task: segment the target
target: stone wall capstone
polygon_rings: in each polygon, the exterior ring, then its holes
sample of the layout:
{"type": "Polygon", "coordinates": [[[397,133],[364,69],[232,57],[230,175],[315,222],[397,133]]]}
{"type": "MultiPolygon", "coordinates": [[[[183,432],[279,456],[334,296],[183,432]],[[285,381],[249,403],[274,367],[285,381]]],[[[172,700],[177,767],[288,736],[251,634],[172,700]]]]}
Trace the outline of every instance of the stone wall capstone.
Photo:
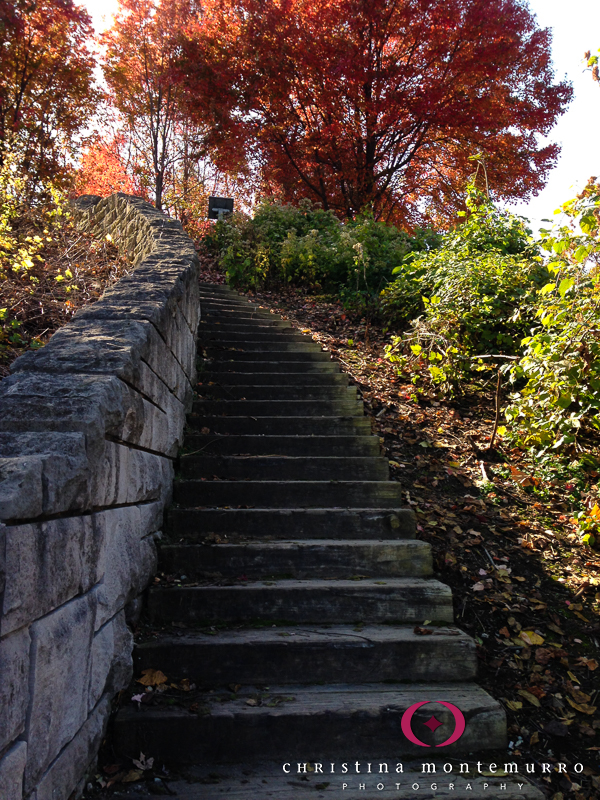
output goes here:
{"type": "Polygon", "coordinates": [[[196,333],[199,320],[198,263],[195,247],[180,225],[138,198],[116,193],[107,199],[86,195],[73,203],[73,213],[80,227],[101,236],[109,236],[129,257],[133,270],[103,293],[98,301],[82,309],[38,351],[26,353],[14,362],[11,376],[0,382],[0,799],[5,800],[66,800],[82,791],[87,770],[93,763],[103,736],[113,696],[128,684],[132,673],[132,636],[128,625],[140,611],[140,597],[156,569],[156,538],[160,536],[163,510],[171,495],[174,459],[180,445],[195,378],[196,333]]]}

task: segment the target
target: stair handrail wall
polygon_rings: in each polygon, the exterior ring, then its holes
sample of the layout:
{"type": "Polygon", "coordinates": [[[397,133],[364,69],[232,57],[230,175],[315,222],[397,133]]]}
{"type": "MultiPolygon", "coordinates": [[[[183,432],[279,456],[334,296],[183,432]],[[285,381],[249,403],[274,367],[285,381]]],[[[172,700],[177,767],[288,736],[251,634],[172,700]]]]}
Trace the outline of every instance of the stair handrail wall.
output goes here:
{"type": "Polygon", "coordinates": [[[164,508],[172,493],[174,459],[181,444],[186,414],[191,406],[195,376],[196,334],[199,320],[198,259],[193,243],[179,224],[141,199],[119,193],[106,198],[88,195],[73,202],[72,213],[79,227],[100,236],[108,236],[127,254],[133,270],[105,291],[98,301],[83,308],[39,350],[21,356],[0,385],[0,797],[9,800],[65,800],[80,793],[104,735],[114,695],[129,684],[132,674],[132,626],[140,612],[142,594],[156,570],[156,549],[164,508]]]}

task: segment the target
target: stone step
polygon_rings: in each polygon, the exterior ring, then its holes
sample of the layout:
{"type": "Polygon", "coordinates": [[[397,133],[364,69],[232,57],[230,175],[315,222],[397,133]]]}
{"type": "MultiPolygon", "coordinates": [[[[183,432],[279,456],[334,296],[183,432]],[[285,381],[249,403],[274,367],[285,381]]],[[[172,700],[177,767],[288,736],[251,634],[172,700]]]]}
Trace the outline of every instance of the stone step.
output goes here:
{"type": "Polygon", "coordinates": [[[219,322],[235,321],[240,323],[244,323],[249,320],[259,320],[280,319],[279,317],[267,311],[262,310],[258,311],[248,310],[239,311],[231,309],[220,309],[210,308],[204,311],[201,311],[202,317],[207,321],[212,323],[219,322]]]}
{"type": "Polygon", "coordinates": [[[189,414],[187,420],[188,426],[192,429],[201,430],[205,428],[212,434],[245,435],[307,435],[312,433],[316,436],[327,435],[362,435],[366,436],[371,434],[371,423],[367,417],[346,415],[337,417],[329,416],[285,417],[281,416],[265,417],[241,416],[237,417],[209,416],[198,414],[189,414]]]}
{"type": "Polygon", "coordinates": [[[228,331],[239,332],[272,331],[274,330],[283,333],[297,332],[299,330],[292,327],[292,323],[288,320],[283,320],[277,317],[271,319],[242,321],[238,322],[234,320],[224,321],[215,320],[209,321],[208,319],[202,318],[199,323],[199,332],[204,330],[211,331],[228,331]]]}
{"type": "Polygon", "coordinates": [[[198,395],[206,399],[217,400],[261,400],[278,401],[282,400],[311,401],[344,400],[356,404],[358,399],[356,386],[349,387],[342,385],[319,386],[275,385],[260,385],[257,378],[257,383],[250,385],[220,386],[216,384],[210,385],[204,382],[198,385],[196,391],[198,395]]]}
{"type": "Polygon", "coordinates": [[[264,345],[262,349],[246,350],[224,349],[211,346],[204,349],[206,358],[219,359],[224,362],[239,361],[252,361],[275,362],[279,361],[300,362],[331,362],[331,356],[329,352],[322,351],[319,345],[313,343],[316,347],[306,344],[289,345],[287,349],[284,342],[275,349],[267,349],[264,345]]]}
{"type": "Polygon", "coordinates": [[[344,373],[338,373],[330,371],[310,372],[258,372],[254,374],[250,372],[214,372],[206,370],[199,373],[200,385],[205,386],[213,384],[217,386],[235,386],[239,385],[274,386],[315,387],[325,387],[334,386],[343,387],[348,385],[348,375],[344,373]]]}
{"type": "Polygon", "coordinates": [[[270,341],[264,338],[260,339],[248,338],[241,339],[222,337],[217,340],[212,340],[204,345],[204,350],[208,353],[212,353],[214,358],[217,353],[226,359],[231,353],[248,352],[253,352],[257,351],[263,353],[274,352],[297,353],[323,353],[322,349],[320,344],[307,337],[302,337],[300,342],[277,336],[270,341]]]}
{"type": "Polygon", "coordinates": [[[200,295],[201,296],[205,293],[217,293],[232,294],[238,297],[242,295],[230,286],[224,283],[220,284],[206,281],[199,281],[200,295]]]}
{"type": "Polygon", "coordinates": [[[247,331],[231,330],[221,330],[217,326],[211,330],[201,329],[198,333],[198,338],[201,343],[214,342],[219,344],[226,343],[230,343],[233,347],[235,343],[244,343],[248,341],[276,343],[303,342],[313,342],[311,338],[291,328],[287,329],[263,330],[255,329],[247,331]]]}
{"type": "MultiPolygon", "coordinates": [[[[403,800],[414,797],[422,800],[544,800],[545,794],[526,780],[522,775],[484,774],[478,774],[476,760],[470,760],[470,773],[461,775],[457,764],[451,765],[454,771],[448,775],[443,772],[444,760],[438,754],[435,774],[423,774],[423,760],[414,764],[404,761],[402,774],[396,774],[397,759],[392,757],[385,760],[380,757],[371,767],[371,774],[367,774],[368,765],[360,762],[361,755],[357,753],[357,758],[348,762],[346,774],[342,772],[342,760],[335,764],[331,774],[331,763],[323,759],[319,764],[322,771],[315,774],[314,762],[309,764],[305,774],[303,761],[286,764],[287,773],[283,771],[284,762],[275,763],[255,761],[238,764],[204,764],[185,767],[185,779],[168,780],[169,793],[177,800],[222,800],[225,796],[229,800],[297,800],[302,797],[336,800],[403,800]],[[355,771],[355,760],[359,760],[361,773],[355,771]],[[379,774],[380,764],[382,772],[388,769],[388,774],[379,774]]],[[[148,794],[137,794],[134,789],[127,794],[128,800],[147,800],[148,794]]]]}
{"type": "Polygon", "coordinates": [[[245,509],[193,509],[170,506],[167,510],[167,531],[175,540],[183,537],[188,541],[202,541],[208,536],[216,536],[224,540],[251,540],[255,538],[279,540],[336,539],[414,539],[416,532],[416,519],[413,511],[406,508],[380,509],[367,508],[350,510],[325,508],[308,509],[302,508],[268,509],[253,508],[245,509]]]}
{"type": "MultiPolygon", "coordinates": [[[[458,774],[450,775],[442,773],[443,762],[437,761],[437,775],[422,775],[422,763],[412,766],[405,764],[403,775],[354,775],[349,779],[347,774],[340,775],[341,762],[336,775],[329,775],[330,764],[324,764],[325,774],[296,774],[297,764],[290,765],[290,774],[282,774],[282,764],[246,763],[240,765],[196,766],[185,769],[185,780],[169,781],[169,790],[177,800],[216,800],[225,796],[232,800],[295,800],[307,793],[324,800],[343,797],[347,800],[402,800],[416,795],[422,800],[441,800],[445,798],[455,800],[472,800],[489,796],[491,800],[543,800],[547,795],[522,776],[497,774],[493,776],[478,774],[476,764],[472,762],[472,777],[458,774]]],[[[396,762],[392,759],[389,763],[390,773],[396,768],[396,762]]],[[[142,800],[142,796],[134,794],[130,800],[142,800]]]]}
{"type": "Polygon", "coordinates": [[[351,476],[354,480],[383,481],[389,477],[389,466],[387,458],[376,457],[346,456],[342,457],[326,456],[293,457],[289,456],[211,456],[198,454],[181,457],[179,473],[182,479],[212,478],[216,477],[223,480],[260,479],[266,481],[343,480],[351,476]]]}
{"type": "Polygon", "coordinates": [[[222,481],[180,480],[174,482],[174,502],[189,507],[232,507],[247,506],[261,508],[395,508],[402,505],[403,498],[400,484],[389,481],[263,481],[258,480],[222,481]]]}
{"type": "Polygon", "coordinates": [[[201,376],[205,372],[222,374],[227,373],[247,373],[251,374],[266,373],[272,374],[280,372],[284,374],[298,373],[300,375],[311,374],[340,374],[340,368],[338,363],[334,361],[294,361],[283,359],[273,359],[275,360],[239,361],[198,361],[198,369],[201,376]]]}
{"type": "Polygon", "coordinates": [[[441,681],[468,681],[475,677],[477,665],[475,644],[471,638],[453,626],[427,628],[433,632],[428,635],[418,635],[408,626],[364,626],[359,632],[352,626],[337,625],[328,627],[319,626],[308,628],[302,626],[198,632],[173,632],[137,645],[134,650],[134,668],[137,676],[145,669],[159,669],[172,680],[187,678],[201,687],[244,685],[298,684],[307,682],[336,684],[342,675],[350,683],[441,681]]]}
{"type": "Polygon", "coordinates": [[[231,298],[213,298],[206,300],[202,300],[200,305],[201,311],[201,315],[205,315],[215,311],[217,313],[230,311],[242,314],[261,312],[268,312],[268,309],[255,303],[231,298]]]}
{"type": "Polygon", "coordinates": [[[152,623],[218,624],[261,622],[266,621],[292,623],[335,624],[367,622],[373,623],[420,624],[427,620],[438,623],[453,623],[452,595],[449,587],[434,579],[414,578],[388,578],[380,580],[370,578],[361,580],[281,580],[243,583],[231,585],[160,587],[151,588],[148,595],[148,611],[152,623]]]}
{"type": "Polygon", "coordinates": [[[184,708],[142,705],[139,710],[132,705],[119,711],[114,723],[115,744],[120,753],[138,759],[140,751],[152,754],[156,761],[167,764],[240,762],[249,759],[263,759],[266,755],[283,763],[337,760],[364,763],[367,759],[388,760],[395,765],[403,756],[416,756],[423,761],[442,760],[462,754],[506,749],[506,719],[502,706],[480,688],[471,684],[441,683],[435,685],[418,683],[408,687],[374,684],[314,686],[271,686],[267,689],[242,689],[236,694],[227,691],[199,694],[196,714],[184,708]],[[404,713],[417,703],[425,703],[412,714],[412,733],[428,746],[423,747],[408,740],[401,728],[404,713]],[[457,729],[456,717],[440,701],[452,704],[459,709],[466,723],[464,731],[458,741],[438,749],[457,729]],[[433,732],[428,725],[435,720],[441,723],[433,732]]]}
{"type": "Polygon", "coordinates": [[[201,292],[200,297],[200,303],[204,305],[212,303],[227,303],[241,305],[245,306],[249,305],[264,308],[268,307],[259,300],[242,295],[236,292],[227,293],[201,292]]]}
{"type": "Polygon", "coordinates": [[[206,400],[193,402],[193,413],[205,416],[232,416],[271,417],[275,416],[298,417],[319,416],[323,417],[356,416],[362,417],[364,413],[362,402],[352,397],[345,399],[341,397],[334,400],[220,400],[216,401],[206,400]]]}
{"type": "Polygon", "coordinates": [[[341,457],[369,456],[374,457],[380,456],[380,442],[377,436],[286,436],[216,435],[188,434],[185,441],[186,451],[182,458],[203,454],[208,456],[253,455],[283,455],[297,457],[316,457],[320,456],[341,457]]]}
{"type": "Polygon", "coordinates": [[[198,336],[201,340],[218,336],[234,339],[247,337],[251,339],[257,337],[265,336],[278,337],[284,342],[297,340],[300,341],[312,340],[308,335],[299,331],[298,328],[292,328],[291,325],[284,327],[283,322],[280,326],[276,326],[270,323],[263,325],[256,323],[248,325],[234,325],[231,323],[225,322],[218,325],[205,322],[198,326],[198,336]]]}
{"type": "Polygon", "coordinates": [[[314,539],[313,540],[216,544],[163,544],[160,548],[160,569],[166,574],[177,576],[186,575],[186,580],[230,578],[246,578],[250,580],[266,580],[285,577],[303,580],[375,576],[379,578],[394,577],[428,577],[432,575],[431,549],[428,543],[410,539],[381,541],[314,539]]]}

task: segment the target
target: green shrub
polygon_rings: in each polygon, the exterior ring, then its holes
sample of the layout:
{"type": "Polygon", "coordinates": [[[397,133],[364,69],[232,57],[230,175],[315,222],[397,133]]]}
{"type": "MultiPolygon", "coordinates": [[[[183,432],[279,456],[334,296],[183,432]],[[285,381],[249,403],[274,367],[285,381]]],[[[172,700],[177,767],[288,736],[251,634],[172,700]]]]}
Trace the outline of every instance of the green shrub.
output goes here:
{"type": "Polygon", "coordinates": [[[238,213],[218,223],[207,241],[220,256],[230,284],[240,288],[289,285],[304,287],[312,291],[338,292],[347,306],[362,310],[378,303],[379,294],[392,277],[392,272],[409,252],[437,245],[437,237],[430,231],[422,231],[413,236],[365,215],[352,222],[341,223],[332,212],[316,208],[307,200],[296,206],[266,200],[258,205],[252,218],[238,213]]]}
{"type": "Polygon", "coordinates": [[[505,412],[510,427],[508,434],[517,445],[530,448],[539,464],[549,464],[557,459],[570,459],[581,463],[596,464],[600,424],[600,184],[590,183],[579,197],[562,206],[568,222],[553,231],[545,231],[542,247],[551,256],[548,265],[552,278],[540,289],[536,314],[540,324],[537,330],[523,340],[523,357],[509,372],[516,389],[505,412]]]}
{"type": "Polygon", "coordinates": [[[520,342],[535,320],[534,303],[537,291],[548,281],[549,272],[541,260],[521,219],[497,209],[471,185],[467,197],[468,216],[464,223],[443,237],[440,249],[418,255],[409,255],[395,272],[399,277],[382,293],[382,307],[391,324],[404,325],[411,319],[409,330],[393,338],[385,353],[388,359],[398,362],[402,371],[412,375],[415,385],[429,383],[445,394],[460,391],[463,383],[477,377],[486,377],[501,358],[482,359],[481,356],[513,356],[519,352],[520,342]]]}

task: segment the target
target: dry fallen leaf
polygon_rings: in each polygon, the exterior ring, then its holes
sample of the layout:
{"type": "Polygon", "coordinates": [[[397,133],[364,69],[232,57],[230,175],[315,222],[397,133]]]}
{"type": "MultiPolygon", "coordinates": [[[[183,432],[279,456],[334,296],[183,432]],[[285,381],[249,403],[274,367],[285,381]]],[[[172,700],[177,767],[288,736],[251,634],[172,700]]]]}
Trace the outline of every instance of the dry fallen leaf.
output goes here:
{"type": "Polygon", "coordinates": [[[163,684],[167,682],[167,676],[163,672],[159,670],[148,669],[142,671],[142,677],[135,681],[146,686],[154,686],[163,684]]]}
{"type": "Polygon", "coordinates": [[[544,644],[544,638],[533,631],[529,630],[530,631],[521,631],[520,638],[524,640],[527,644],[532,645],[540,645],[544,644]]]}
{"type": "Polygon", "coordinates": [[[545,648],[537,648],[535,652],[535,661],[539,664],[543,665],[547,665],[554,656],[555,655],[553,651],[549,649],[545,648]]]}
{"type": "Polygon", "coordinates": [[[514,711],[516,711],[522,709],[523,705],[524,704],[520,701],[516,701],[508,700],[506,702],[507,707],[514,711]]]}
{"type": "Polygon", "coordinates": [[[597,708],[590,705],[577,703],[567,696],[567,702],[575,709],[580,712],[591,716],[596,712],[597,708]]]}
{"type": "Polygon", "coordinates": [[[528,691],[523,689],[519,689],[518,694],[525,698],[529,702],[536,707],[538,708],[542,707],[537,697],[528,691]]]}
{"type": "Polygon", "coordinates": [[[591,701],[591,695],[589,695],[575,687],[570,690],[571,695],[576,702],[586,704],[591,701]]]}
{"type": "Polygon", "coordinates": [[[552,623],[548,623],[547,626],[550,630],[562,636],[566,635],[564,633],[559,626],[552,623]]]}

